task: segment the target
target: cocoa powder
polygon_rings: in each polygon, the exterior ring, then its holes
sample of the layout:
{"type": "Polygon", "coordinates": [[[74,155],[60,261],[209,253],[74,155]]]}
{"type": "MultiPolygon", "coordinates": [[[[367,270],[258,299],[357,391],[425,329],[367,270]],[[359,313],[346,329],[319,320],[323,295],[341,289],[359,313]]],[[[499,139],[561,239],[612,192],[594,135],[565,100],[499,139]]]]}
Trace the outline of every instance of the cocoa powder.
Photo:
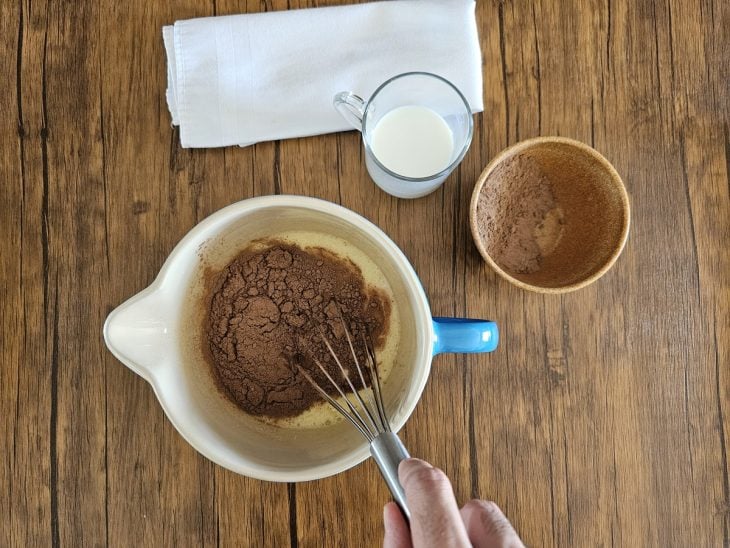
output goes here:
{"type": "Polygon", "coordinates": [[[507,160],[495,168],[481,189],[477,205],[477,223],[479,234],[491,258],[504,269],[521,274],[533,273],[540,269],[543,259],[553,251],[560,241],[563,223],[562,210],[557,206],[550,180],[545,176],[536,160],[526,155],[518,155],[507,160]]]}
{"type": "MultiPolygon", "coordinates": [[[[353,336],[359,340],[366,329],[376,347],[382,343],[388,331],[391,303],[384,291],[367,284],[357,266],[350,261],[322,248],[303,248],[281,241],[256,242],[245,250],[218,275],[213,285],[206,325],[206,336],[214,374],[229,397],[242,409],[253,416],[290,417],[301,413],[322,398],[295,366],[300,365],[331,393],[335,392],[313,360],[318,360],[335,379],[341,379],[342,375],[322,340],[321,333],[326,337],[339,357],[349,358],[350,350],[341,321],[345,317],[353,336]]],[[[342,359],[346,368],[352,370],[353,364],[350,359],[342,359]]],[[[364,347],[360,343],[360,359],[364,358],[364,347]]]]}

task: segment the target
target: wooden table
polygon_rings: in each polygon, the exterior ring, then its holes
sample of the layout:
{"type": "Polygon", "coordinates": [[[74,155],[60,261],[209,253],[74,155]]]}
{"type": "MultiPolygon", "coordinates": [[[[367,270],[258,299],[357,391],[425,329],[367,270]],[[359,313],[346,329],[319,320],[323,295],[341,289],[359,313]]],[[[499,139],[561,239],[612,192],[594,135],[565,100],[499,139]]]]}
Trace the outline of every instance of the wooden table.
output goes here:
{"type": "Polygon", "coordinates": [[[371,461],[328,480],[294,485],[266,483],[232,474],[193,451],[167,420],[148,385],[112,357],[100,337],[104,318],[112,308],[150,283],[175,243],[203,217],[239,199],[275,193],[307,194],[343,204],[376,222],[400,245],[420,274],[435,314],[493,318],[502,326],[502,344],[494,355],[437,357],[424,396],[403,433],[408,448],[447,471],[460,502],[477,496],[497,500],[531,546],[730,546],[730,507],[727,449],[730,438],[730,267],[729,130],[730,4],[721,0],[477,2],[483,57],[485,113],[476,116],[475,140],[465,160],[440,191],[416,201],[396,200],[379,191],[367,178],[356,132],[215,150],[182,150],[165,106],[165,67],[160,28],[179,18],[310,6],[318,1],[75,2],[10,0],[0,3],[0,107],[1,339],[0,388],[0,546],[231,546],[238,545],[347,546],[378,545],[382,535],[381,507],[389,497],[371,461]],[[624,178],[632,200],[632,227],[628,245],[613,269],[594,286],[560,297],[526,293],[501,280],[482,263],[468,231],[467,210],[473,183],[490,158],[510,143],[541,134],[569,136],[589,143],[607,156],[624,178]]]}

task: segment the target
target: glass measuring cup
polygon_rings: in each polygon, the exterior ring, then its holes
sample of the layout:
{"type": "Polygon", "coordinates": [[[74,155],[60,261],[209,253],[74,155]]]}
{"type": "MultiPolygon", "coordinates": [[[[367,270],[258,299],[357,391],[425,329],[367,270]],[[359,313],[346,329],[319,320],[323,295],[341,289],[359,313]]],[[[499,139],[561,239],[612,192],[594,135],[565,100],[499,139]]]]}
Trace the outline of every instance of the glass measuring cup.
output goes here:
{"type": "Polygon", "coordinates": [[[333,103],[342,116],[361,133],[366,153],[366,167],[373,181],[385,192],[400,198],[416,198],[424,196],[436,190],[464,157],[471,143],[473,132],[473,120],[470,106],[464,96],[451,82],[435,74],[424,72],[411,72],[398,75],[381,84],[367,101],[350,91],[341,92],[335,95],[333,103]],[[451,132],[453,146],[446,166],[435,173],[425,176],[409,176],[389,168],[373,152],[373,135],[383,117],[401,107],[425,107],[440,117],[451,132]]]}

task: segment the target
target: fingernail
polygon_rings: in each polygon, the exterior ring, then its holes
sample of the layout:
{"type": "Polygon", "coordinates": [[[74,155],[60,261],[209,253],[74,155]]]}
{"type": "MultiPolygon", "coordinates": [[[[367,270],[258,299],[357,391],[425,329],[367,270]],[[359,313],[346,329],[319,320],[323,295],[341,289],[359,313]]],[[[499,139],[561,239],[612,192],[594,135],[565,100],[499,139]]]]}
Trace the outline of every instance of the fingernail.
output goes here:
{"type": "Polygon", "coordinates": [[[387,533],[392,530],[392,523],[389,512],[388,508],[395,503],[389,502],[384,505],[383,510],[384,531],[387,533]]]}
{"type": "Polygon", "coordinates": [[[409,458],[404,460],[403,462],[409,462],[414,464],[418,464],[429,468],[433,468],[433,465],[426,461],[418,458],[411,457],[409,458]]]}

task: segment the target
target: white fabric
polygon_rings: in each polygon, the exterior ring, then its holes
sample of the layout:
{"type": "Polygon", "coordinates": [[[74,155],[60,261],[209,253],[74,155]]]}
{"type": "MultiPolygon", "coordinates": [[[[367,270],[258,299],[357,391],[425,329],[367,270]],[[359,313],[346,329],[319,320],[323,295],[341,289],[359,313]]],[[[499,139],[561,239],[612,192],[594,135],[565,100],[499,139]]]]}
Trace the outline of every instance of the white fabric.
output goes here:
{"type": "Polygon", "coordinates": [[[167,98],[173,124],[180,126],[182,147],[215,147],[313,135],[352,129],[332,106],[332,98],[338,91],[352,91],[366,99],[386,79],[403,72],[424,71],[436,73],[452,82],[463,92],[474,112],[483,110],[481,60],[473,0],[393,0],[355,5],[183,20],[162,29],[168,64],[167,98]]]}

